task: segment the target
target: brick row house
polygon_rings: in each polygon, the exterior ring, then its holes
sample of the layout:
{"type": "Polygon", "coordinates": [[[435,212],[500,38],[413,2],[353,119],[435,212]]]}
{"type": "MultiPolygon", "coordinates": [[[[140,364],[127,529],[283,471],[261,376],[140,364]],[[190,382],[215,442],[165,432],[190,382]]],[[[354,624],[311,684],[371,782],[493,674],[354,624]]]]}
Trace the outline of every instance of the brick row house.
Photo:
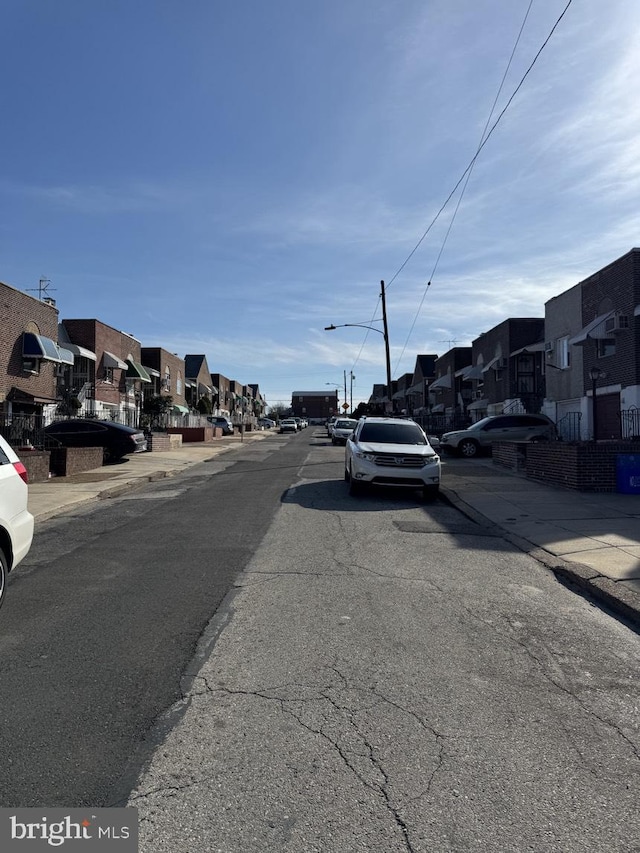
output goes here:
{"type": "Polygon", "coordinates": [[[0,428],[13,444],[30,442],[42,427],[56,418],[73,416],[109,419],[137,426],[148,424],[149,401],[166,400],[167,425],[179,426],[201,413],[236,414],[236,421],[250,425],[265,411],[266,403],[257,385],[241,385],[210,373],[205,355],[187,355],[183,358],[160,347],[144,347],[134,336],[95,319],[60,319],[54,299],[36,298],[12,286],[0,282],[0,428]],[[224,405],[219,401],[225,394],[224,405]]]}
{"type": "MultiPolygon", "coordinates": [[[[439,417],[444,425],[461,418],[470,423],[488,415],[514,412],[542,412],[556,422],[561,437],[568,441],[640,438],[640,249],[634,249],[545,303],[543,317],[508,318],[472,341],[471,347],[456,347],[440,356],[417,356],[435,359],[431,381],[425,381],[424,370],[419,373],[417,361],[412,381],[403,396],[394,394],[394,411],[405,410],[432,423],[439,417]],[[408,392],[425,388],[422,405],[416,405],[408,392]]],[[[386,405],[386,385],[375,385],[369,403],[372,410],[386,405]]]]}

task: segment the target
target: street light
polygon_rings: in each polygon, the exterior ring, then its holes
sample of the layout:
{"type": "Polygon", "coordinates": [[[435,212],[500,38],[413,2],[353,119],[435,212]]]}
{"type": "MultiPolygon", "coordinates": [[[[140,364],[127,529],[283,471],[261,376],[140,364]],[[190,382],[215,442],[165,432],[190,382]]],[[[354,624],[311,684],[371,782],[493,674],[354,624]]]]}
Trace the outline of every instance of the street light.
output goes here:
{"type": "Polygon", "coordinates": [[[336,325],[332,324],[323,329],[329,331],[344,327],[356,327],[363,328],[375,331],[383,335],[385,348],[387,383],[387,392],[390,406],[392,399],[392,387],[390,357],[389,340],[386,311],[385,290],[385,286],[384,281],[381,281],[381,297],[383,330],[364,324],[357,324],[349,323],[336,325]]]}
{"type": "Polygon", "coordinates": [[[592,409],[593,431],[593,443],[597,442],[598,438],[597,419],[596,394],[596,385],[598,380],[605,378],[606,373],[596,366],[595,366],[590,369],[589,373],[592,383],[592,409]]]}

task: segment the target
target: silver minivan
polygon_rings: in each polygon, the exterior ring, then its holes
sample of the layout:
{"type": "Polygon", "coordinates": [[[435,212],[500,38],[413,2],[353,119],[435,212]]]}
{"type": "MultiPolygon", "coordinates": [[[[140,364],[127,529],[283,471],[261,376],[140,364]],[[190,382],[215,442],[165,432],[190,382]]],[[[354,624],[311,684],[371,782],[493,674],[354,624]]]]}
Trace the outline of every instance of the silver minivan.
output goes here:
{"type": "Polygon", "coordinates": [[[443,434],[440,440],[440,449],[457,452],[468,458],[476,456],[482,449],[490,450],[493,443],[499,441],[543,441],[557,439],[555,424],[543,414],[504,414],[484,418],[466,429],[443,434]]]}

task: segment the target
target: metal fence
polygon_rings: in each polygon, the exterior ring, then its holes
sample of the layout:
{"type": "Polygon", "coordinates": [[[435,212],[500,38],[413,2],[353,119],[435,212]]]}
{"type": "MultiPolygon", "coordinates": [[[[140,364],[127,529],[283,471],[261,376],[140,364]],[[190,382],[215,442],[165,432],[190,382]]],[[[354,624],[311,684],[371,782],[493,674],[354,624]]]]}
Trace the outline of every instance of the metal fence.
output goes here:
{"type": "Polygon", "coordinates": [[[627,439],[640,439],[640,409],[632,407],[628,410],[623,411],[620,413],[621,423],[621,430],[622,438],[627,439]]]}
{"type": "Polygon", "coordinates": [[[582,416],[581,412],[571,412],[566,414],[557,421],[556,426],[559,438],[564,441],[571,442],[576,442],[581,440],[581,420],[582,416]]]}

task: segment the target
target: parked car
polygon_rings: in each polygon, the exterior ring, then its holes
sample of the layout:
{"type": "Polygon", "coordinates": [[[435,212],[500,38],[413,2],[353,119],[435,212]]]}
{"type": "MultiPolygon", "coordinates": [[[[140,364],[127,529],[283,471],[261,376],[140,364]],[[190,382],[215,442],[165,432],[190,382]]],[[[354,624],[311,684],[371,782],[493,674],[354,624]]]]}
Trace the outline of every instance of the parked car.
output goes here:
{"type": "Polygon", "coordinates": [[[215,427],[221,428],[223,435],[234,435],[234,430],[233,425],[227,417],[223,416],[207,416],[207,421],[215,427]]]}
{"type": "Polygon", "coordinates": [[[334,424],[337,419],[337,416],[333,416],[328,419],[326,424],[327,434],[330,438],[331,437],[333,424],[334,424]]]}
{"type": "Polygon", "coordinates": [[[27,507],[28,499],[28,479],[27,470],[13,449],[4,438],[0,435],[0,607],[4,601],[8,573],[20,563],[30,550],[34,527],[34,519],[27,507]]]}
{"type": "Polygon", "coordinates": [[[280,421],[279,434],[294,432],[292,433],[298,432],[298,426],[296,420],[293,418],[288,418],[280,421]]]}
{"type": "Polygon", "coordinates": [[[453,431],[443,434],[440,440],[440,447],[445,450],[458,453],[469,458],[478,455],[482,450],[490,451],[492,444],[497,441],[544,441],[558,438],[555,425],[548,417],[541,414],[504,414],[484,418],[464,430],[453,431]]]}
{"type": "Polygon", "coordinates": [[[350,495],[357,494],[367,484],[378,486],[399,486],[421,489],[425,498],[434,498],[438,495],[441,471],[440,458],[429,442],[422,428],[414,421],[397,418],[364,417],[359,420],[354,431],[346,441],[345,452],[345,479],[349,484],[350,495]]]}
{"type": "Polygon", "coordinates": [[[49,444],[57,444],[64,447],[103,447],[103,462],[115,461],[126,455],[147,451],[147,441],[143,431],[116,422],[93,419],[70,419],[54,422],[43,429],[49,444]]]}
{"type": "Polygon", "coordinates": [[[333,445],[341,444],[345,446],[347,438],[348,438],[358,424],[358,420],[356,419],[339,418],[334,422],[331,436],[333,445]]]}
{"type": "Polygon", "coordinates": [[[266,417],[258,418],[258,425],[262,428],[266,429],[270,429],[276,426],[276,422],[266,417]]]}

